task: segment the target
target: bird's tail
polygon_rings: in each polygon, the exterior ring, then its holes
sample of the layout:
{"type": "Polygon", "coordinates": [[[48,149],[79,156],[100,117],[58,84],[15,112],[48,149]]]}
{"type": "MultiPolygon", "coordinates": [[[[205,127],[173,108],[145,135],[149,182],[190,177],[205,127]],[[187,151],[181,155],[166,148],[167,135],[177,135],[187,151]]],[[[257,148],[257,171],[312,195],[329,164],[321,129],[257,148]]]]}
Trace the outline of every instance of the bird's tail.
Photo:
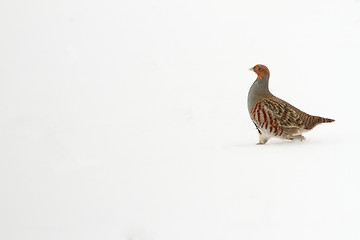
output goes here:
{"type": "Polygon", "coordinates": [[[320,117],[317,117],[318,123],[326,123],[333,122],[336,120],[332,119],[320,117]]]}
{"type": "Polygon", "coordinates": [[[313,116],[311,117],[310,117],[308,122],[306,123],[305,128],[306,130],[310,130],[314,128],[317,125],[323,123],[334,122],[335,120],[327,118],[325,118],[317,116],[313,116]]]}

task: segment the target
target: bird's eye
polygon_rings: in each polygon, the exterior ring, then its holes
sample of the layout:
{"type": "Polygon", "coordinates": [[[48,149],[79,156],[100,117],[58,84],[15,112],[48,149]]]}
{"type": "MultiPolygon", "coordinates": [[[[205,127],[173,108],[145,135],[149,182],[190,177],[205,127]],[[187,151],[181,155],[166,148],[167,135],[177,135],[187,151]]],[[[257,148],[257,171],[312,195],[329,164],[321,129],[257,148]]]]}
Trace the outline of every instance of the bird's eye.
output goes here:
{"type": "Polygon", "coordinates": [[[259,72],[261,69],[262,68],[258,68],[259,72]]]}

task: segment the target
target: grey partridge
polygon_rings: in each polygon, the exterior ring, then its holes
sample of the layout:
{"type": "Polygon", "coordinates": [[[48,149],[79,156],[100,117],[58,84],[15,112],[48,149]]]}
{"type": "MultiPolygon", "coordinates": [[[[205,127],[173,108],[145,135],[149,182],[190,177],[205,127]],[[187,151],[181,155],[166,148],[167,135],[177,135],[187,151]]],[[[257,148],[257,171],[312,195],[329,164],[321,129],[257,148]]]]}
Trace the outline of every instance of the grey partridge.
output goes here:
{"type": "Polygon", "coordinates": [[[292,140],[297,139],[302,140],[306,139],[301,134],[312,129],[317,125],[322,123],[332,122],[336,120],[310,115],[302,111],[283,100],[275,96],[270,92],[268,87],[270,74],[268,68],[265,66],[259,64],[250,69],[257,74],[257,78],[250,88],[248,95],[248,109],[250,116],[258,131],[259,135],[259,144],[264,144],[272,137],[279,137],[285,139],[292,140]]]}

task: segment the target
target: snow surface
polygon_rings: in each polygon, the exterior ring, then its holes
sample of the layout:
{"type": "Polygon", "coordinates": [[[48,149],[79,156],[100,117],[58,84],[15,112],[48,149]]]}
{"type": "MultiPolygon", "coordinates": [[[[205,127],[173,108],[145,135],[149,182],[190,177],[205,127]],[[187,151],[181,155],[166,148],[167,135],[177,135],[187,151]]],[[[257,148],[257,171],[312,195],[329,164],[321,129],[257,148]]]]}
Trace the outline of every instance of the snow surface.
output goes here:
{"type": "Polygon", "coordinates": [[[251,1],[159,0],[85,1],[75,0],[53,1],[18,1],[1,1],[0,14],[0,195],[0,239],[13,240],[85,239],[150,240],[254,240],[273,239],[279,240],[360,239],[360,198],[359,115],[360,0],[315,1],[251,1]],[[266,64],[271,70],[270,87],[273,93],[309,113],[336,119],[335,123],[323,124],[307,134],[306,142],[287,142],[274,139],[264,146],[257,146],[257,132],[248,115],[246,103],[248,89],[257,76],[248,69],[258,63],[266,64]]]}

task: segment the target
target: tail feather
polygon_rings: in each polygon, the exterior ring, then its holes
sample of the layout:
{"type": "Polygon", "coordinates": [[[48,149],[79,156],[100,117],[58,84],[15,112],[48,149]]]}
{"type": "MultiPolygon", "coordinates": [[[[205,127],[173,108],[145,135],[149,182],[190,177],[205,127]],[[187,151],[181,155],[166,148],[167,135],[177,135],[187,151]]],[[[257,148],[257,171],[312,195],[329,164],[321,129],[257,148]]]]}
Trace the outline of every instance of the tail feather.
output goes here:
{"type": "Polygon", "coordinates": [[[333,122],[336,120],[327,118],[318,117],[319,121],[318,119],[319,123],[324,123],[333,122]]]}
{"type": "Polygon", "coordinates": [[[313,129],[316,125],[323,123],[335,122],[334,121],[336,120],[332,119],[326,118],[315,116],[311,116],[311,117],[307,119],[309,120],[305,126],[305,129],[309,130],[313,129]]]}

